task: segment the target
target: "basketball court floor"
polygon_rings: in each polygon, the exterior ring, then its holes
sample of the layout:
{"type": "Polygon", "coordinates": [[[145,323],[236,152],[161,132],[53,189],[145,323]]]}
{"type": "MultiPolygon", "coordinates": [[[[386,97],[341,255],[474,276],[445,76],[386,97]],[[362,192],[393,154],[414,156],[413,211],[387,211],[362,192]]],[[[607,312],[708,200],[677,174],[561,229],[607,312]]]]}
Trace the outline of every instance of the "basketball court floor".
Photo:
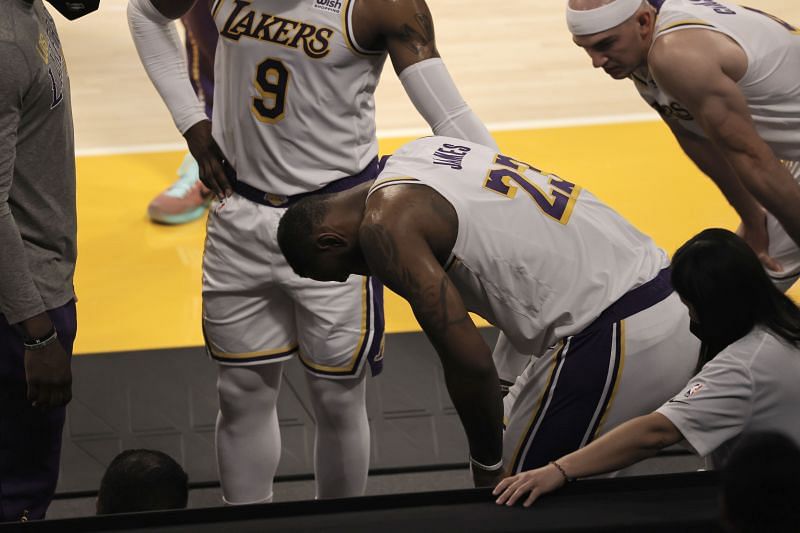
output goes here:
{"type": "MultiPolygon", "coordinates": [[[[603,71],[592,69],[587,55],[572,43],[563,19],[562,2],[554,0],[507,0],[488,4],[474,0],[429,0],[435,22],[438,47],[464,97],[491,130],[503,151],[589,188],[671,252],[691,235],[708,226],[735,227],[736,216],[712,184],[685,158],[656,114],[639,98],[631,82],[611,80],[603,71]]],[[[78,154],[79,259],[76,283],[80,324],[76,352],[82,354],[202,345],[200,326],[200,270],[204,230],[203,220],[180,227],[157,226],[148,221],[145,208],[152,197],[172,182],[184,153],[182,140],[138,60],[127,29],[124,0],[103,0],[99,13],[73,23],[58,22],[71,78],[78,154]]],[[[409,101],[388,63],[376,94],[381,153],[389,153],[404,142],[430,132],[409,101]]],[[[389,333],[418,329],[407,305],[389,296],[386,313],[389,333]]],[[[752,0],[750,4],[790,21],[800,21],[800,4],[790,0],[752,0]]]]}
{"type": "MultiPolygon", "coordinates": [[[[681,243],[707,226],[736,227],[736,215],[709,180],[700,174],[683,154],[654,111],[642,102],[630,81],[612,81],[604,72],[592,69],[588,56],[573,44],[565,26],[561,0],[507,0],[489,3],[473,0],[427,0],[435,20],[438,48],[464,97],[489,128],[504,152],[590,189],[672,253],[681,243]]],[[[106,357],[117,352],[164,352],[202,345],[200,287],[205,220],[173,227],[155,225],[146,219],[147,203],[173,181],[186,149],[165,108],[141,67],[128,32],[124,0],[102,0],[100,12],[72,24],[56,16],[70,75],[78,161],[79,258],[76,279],[79,323],[76,351],[80,360],[106,357]]],[[[411,105],[388,61],[376,96],[381,153],[388,154],[407,141],[431,132],[411,105]]],[[[408,306],[395,295],[386,294],[387,331],[391,334],[420,331],[408,306]]],[[[793,0],[751,0],[748,4],[792,22],[800,23],[800,3],[793,0]]],[[[317,87],[309,90],[330,91],[336,87],[317,87]]]]}

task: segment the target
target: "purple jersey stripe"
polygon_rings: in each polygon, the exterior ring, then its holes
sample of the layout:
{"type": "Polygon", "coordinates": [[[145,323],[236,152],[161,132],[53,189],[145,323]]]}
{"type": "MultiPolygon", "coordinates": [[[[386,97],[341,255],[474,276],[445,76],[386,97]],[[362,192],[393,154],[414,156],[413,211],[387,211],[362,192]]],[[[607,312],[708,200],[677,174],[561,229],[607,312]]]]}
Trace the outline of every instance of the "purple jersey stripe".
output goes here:
{"type": "Polygon", "coordinates": [[[670,280],[670,268],[665,268],[655,278],[627,293],[601,313],[599,317],[578,334],[567,339],[567,349],[558,354],[559,359],[549,380],[543,397],[549,400],[542,402],[524,438],[520,453],[514,458],[512,471],[517,472],[542,466],[578,448],[586,434],[594,435],[611,400],[611,393],[614,389],[621,358],[621,341],[614,342],[614,331],[620,331],[619,322],[624,319],[661,302],[673,292],[670,280]],[[593,419],[599,405],[601,409],[599,416],[593,419]],[[609,371],[615,374],[608,380],[609,371]],[[615,361],[611,365],[609,357],[613,357],[615,361]]]}
{"type": "Polygon", "coordinates": [[[520,471],[520,465],[526,454],[526,448],[542,419],[546,411],[562,366],[564,362],[565,353],[569,350],[569,343],[567,340],[561,347],[554,356],[555,360],[538,408],[531,421],[522,441],[522,444],[513,459],[512,464],[511,473],[517,473],[520,471]]]}
{"type": "Polygon", "coordinates": [[[383,296],[383,284],[375,278],[369,276],[366,285],[366,299],[367,303],[366,310],[366,328],[364,332],[365,336],[353,365],[334,370],[314,368],[301,359],[301,361],[308,370],[317,375],[336,377],[345,377],[356,376],[361,369],[363,360],[366,355],[373,376],[377,376],[382,370],[383,362],[381,349],[383,345],[384,329],[383,296]]]}
{"type": "Polygon", "coordinates": [[[613,343],[613,327],[604,327],[571,337],[568,350],[564,350],[562,367],[552,388],[549,400],[537,415],[540,419],[537,424],[532,424],[526,437],[524,451],[516,462],[515,471],[522,471],[544,466],[549,462],[579,448],[585,435],[592,424],[595,412],[606,396],[606,384],[610,365],[609,358],[614,356],[613,343]]]}

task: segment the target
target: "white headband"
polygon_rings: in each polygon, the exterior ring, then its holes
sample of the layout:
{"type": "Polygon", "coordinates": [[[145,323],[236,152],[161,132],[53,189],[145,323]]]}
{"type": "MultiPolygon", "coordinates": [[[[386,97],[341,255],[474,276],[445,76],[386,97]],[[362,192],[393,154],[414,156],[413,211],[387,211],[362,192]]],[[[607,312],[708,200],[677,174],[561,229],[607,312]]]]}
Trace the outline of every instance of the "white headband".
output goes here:
{"type": "Polygon", "coordinates": [[[566,15],[568,28],[573,35],[588,35],[602,32],[620,25],[634,15],[642,4],[643,0],[616,0],[601,7],[589,10],[575,10],[567,6],[566,15]]]}

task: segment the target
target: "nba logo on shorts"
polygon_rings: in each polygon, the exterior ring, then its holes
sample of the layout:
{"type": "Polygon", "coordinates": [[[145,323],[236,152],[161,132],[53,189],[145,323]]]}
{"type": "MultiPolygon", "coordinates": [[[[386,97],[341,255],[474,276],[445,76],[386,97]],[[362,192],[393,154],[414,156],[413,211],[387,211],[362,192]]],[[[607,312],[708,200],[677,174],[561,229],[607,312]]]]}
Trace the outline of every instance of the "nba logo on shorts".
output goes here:
{"type": "Polygon", "coordinates": [[[333,13],[338,14],[340,13],[342,6],[341,0],[314,0],[314,7],[319,9],[333,13]]]}
{"type": "Polygon", "coordinates": [[[684,396],[688,398],[696,394],[703,388],[703,384],[701,383],[694,383],[686,392],[684,396]]]}

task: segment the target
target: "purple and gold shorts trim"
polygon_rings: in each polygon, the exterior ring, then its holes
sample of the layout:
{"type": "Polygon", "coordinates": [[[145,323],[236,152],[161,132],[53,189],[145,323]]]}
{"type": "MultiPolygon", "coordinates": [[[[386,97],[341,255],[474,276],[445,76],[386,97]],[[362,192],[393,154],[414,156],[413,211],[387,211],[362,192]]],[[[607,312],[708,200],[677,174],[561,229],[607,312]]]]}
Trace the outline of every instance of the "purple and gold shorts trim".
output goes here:
{"type": "Polygon", "coordinates": [[[356,376],[360,373],[365,356],[370,368],[372,377],[380,374],[383,368],[383,356],[385,325],[383,302],[383,284],[376,278],[367,276],[365,284],[364,305],[364,325],[359,343],[349,364],[341,367],[327,366],[316,364],[300,354],[300,359],[304,366],[312,373],[323,376],[344,378],[356,376]]]}
{"type": "Polygon", "coordinates": [[[528,426],[513,456],[511,472],[516,473],[542,466],[589,443],[596,438],[616,393],[625,363],[625,328],[624,319],[655,305],[667,298],[672,292],[669,269],[664,269],[652,280],[630,291],[601,313],[599,317],[581,332],[563,340],[559,348],[554,351],[546,384],[534,409],[528,426]]]}
{"type": "Polygon", "coordinates": [[[209,344],[206,339],[206,347],[210,357],[215,360],[223,364],[246,364],[275,361],[286,359],[298,351],[298,345],[283,347],[271,350],[267,350],[236,354],[227,353],[218,350],[209,344]]]}

